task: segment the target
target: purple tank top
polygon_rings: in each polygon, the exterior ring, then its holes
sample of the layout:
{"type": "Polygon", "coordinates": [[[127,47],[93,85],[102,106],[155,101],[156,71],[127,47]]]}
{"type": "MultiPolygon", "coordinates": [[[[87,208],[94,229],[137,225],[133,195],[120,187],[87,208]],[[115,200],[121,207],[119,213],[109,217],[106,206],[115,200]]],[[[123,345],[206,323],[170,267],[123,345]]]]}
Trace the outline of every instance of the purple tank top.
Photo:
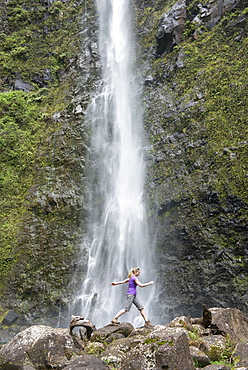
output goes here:
{"type": "Polygon", "coordinates": [[[136,295],[136,287],[137,285],[135,281],[137,278],[137,276],[133,275],[132,276],[129,281],[129,286],[128,290],[126,294],[136,295]]]}

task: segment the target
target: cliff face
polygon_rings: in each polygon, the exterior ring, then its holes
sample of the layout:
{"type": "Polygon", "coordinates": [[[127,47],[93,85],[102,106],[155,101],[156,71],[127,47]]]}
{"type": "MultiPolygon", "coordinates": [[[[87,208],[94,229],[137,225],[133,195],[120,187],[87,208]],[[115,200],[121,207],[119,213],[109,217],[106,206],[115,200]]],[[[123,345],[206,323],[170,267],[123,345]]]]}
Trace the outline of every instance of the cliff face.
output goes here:
{"type": "Polygon", "coordinates": [[[137,10],[139,22],[144,26],[140,30],[140,40],[146,60],[146,72],[144,92],[145,116],[145,124],[150,137],[151,150],[148,156],[149,167],[147,188],[150,195],[150,214],[154,222],[153,227],[156,231],[156,257],[160,288],[158,303],[163,302],[160,309],[166,321],[166,316],[172,318],[183,311],[189,314],[198,314],[203,303],[216,306],[238,306],[247,312],[247,278],[245,274],[247,267],[247,193],[246,189],[247,177],[247,143],[246,114],[247,94],[245,90],[247,78],[244,72],[247,68],[247,62],[244,57],[247,32],[247,3],[236,1],[217,1],[211,2],[179,1],[171,8],[158,3],[154,9],[144,11],[143,15],[137,10]],[[159,14],[156,24],[157,28],[148,32],[151,19],[159,14]],[[156,41],[151,37],[150,32],[156,35],[156,41]]]}
{"type": "Polygon", "coordinates": [[[88,138],[88,129],[84,122],[83,112],[87,105],[98,74],[97,57],[94,51],[96,22],[93,2],[76,1],[14,1],[2,2],[1,8],[4,19],[1,38],[2,53],[1,82],[1,167],[2,171],[1,186],[1,290],[2,304],[4,308],[13,308],[20,313],[28,313],[40,317],[48,316],[57,321],[59,313],[65,311],[71,297],[80,284],[84,271],[83,260],[79,265],[81,237],[84,230],[85,206],[85,190],[84,186],[86,149],[88,138]],[[73,277],[77,268],[77,276],[75,282],[73,277]]]}
{"type": "MultiPolygon", "coordinates": [[[[145,125],[151,146],[147,156],[147,185],[151,233],[154,237],[154,256],[157,268],[157,285],[160,289],[156,306],[165,322],[179,314],[198,315],[204,303],[209,306],[237,307],[247,312],[247,221],[247,184],[246,79],[247,61],[245,56],[247,24],[247,1],[182,1],[174,2],[137,0],[133,2],[137,36],[137,51],[139,62],[143,65],[145,125]]],[[[36,316],[50,315],[56,319],[60,310],[65,316],[68,303],[82,280],[85,270],[84,260],[78,261],[80,244],[87,215],[87,205],[85,201],[85,162],[88,137],[88,129],[84,120],[84,113],[99,76],[99,66],[96,43],[97,21],[93,1],[1,1],[2,23],[1,47],[2,51],[1,84],[1,214],[2,241],[1,254],[1,294],[3,306],[36,316]]]]}

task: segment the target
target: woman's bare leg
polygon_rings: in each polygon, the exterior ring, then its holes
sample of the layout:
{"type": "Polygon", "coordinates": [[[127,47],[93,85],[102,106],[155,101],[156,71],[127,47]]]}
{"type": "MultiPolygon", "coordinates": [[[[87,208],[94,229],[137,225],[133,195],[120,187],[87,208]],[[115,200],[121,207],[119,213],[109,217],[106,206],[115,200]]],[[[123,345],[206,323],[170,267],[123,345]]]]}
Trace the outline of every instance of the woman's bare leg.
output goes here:
{"type": "Polygon", "coordinates": [[[144,308],[140,310],[140,314],[141,314],[145,321],[145,322],[149,322],[148,321],[144,308]]]}
{"type": "Polygon", "coordinates": [[[110,321],[113,323],[117,323],[118,322],[118,318],[122,315],[127,312],[125,309],[121,309],[114,318],[114,319],[110,321]]]}

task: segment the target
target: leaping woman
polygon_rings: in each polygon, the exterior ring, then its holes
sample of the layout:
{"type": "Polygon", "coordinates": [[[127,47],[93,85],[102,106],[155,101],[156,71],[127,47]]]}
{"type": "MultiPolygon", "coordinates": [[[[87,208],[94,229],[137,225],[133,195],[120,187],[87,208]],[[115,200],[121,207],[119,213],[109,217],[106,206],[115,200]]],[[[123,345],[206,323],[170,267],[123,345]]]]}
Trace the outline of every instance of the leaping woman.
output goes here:
{"type": "Polygon", "coordinates": [[[123,284],[128,282],[129,283],[128,290],[126,294],[126,302],[125,307],[118,312],[115,317],[111,321],[111,323],[118,324],[119,324],[118,318],[122,315],[130,310],[132,304],[134,304],[140,312],[140,313],[144,319],[145,323],[145,327],[151,325],[150,321],[148,320],[143,306],[138,299],[136,289],[137,285],[142,288],[154,284],[154,282],[152,281],[145,283],[142,284],[137,278],[140,274],[140,267],[136,267],[131,269],[128,275],[127,279],[117,282],[113,282],[110,284],[114,286],[116,285],[123,284]]]}

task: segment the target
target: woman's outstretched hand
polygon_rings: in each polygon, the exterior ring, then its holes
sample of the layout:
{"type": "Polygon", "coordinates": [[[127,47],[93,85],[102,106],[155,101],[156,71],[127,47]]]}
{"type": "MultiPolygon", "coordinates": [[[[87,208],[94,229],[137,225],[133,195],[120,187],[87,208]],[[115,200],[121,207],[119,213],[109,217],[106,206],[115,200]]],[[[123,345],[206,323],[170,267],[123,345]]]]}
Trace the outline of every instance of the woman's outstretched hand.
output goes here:
{"type": "Polygon", "coordinates": [[[154,281],[151,281],[147,284],[151,285],[154,284],[154,281]]]}
{"type": "Polygon", "coordinates": [[[111,285],[116,286],[114,285],[118,285],[114,282],[112,282],[111,285]]]}

